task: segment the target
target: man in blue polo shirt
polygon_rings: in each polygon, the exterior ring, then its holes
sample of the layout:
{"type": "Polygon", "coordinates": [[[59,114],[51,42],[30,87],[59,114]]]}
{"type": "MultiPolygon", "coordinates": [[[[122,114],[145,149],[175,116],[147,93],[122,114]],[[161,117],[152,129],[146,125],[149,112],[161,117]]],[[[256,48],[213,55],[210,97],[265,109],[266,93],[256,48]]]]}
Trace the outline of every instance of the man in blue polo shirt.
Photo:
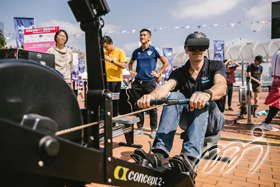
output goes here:
{"type": "MultiPolygon", "coordinates": [[[[163,56],[161,51],[156,47],[150,45],[149,43],[151,39],[151,34],[150,30],[146,29],[142,29],[140,32],[140,37],[141,47],[136,49],[133,53],[130,61],[128,65],[130,74],[136,78],[132,85],[132,93],[135,99],[136,100],[140,99],[144,94],[148,94],[152,92],[156,87],[156,82],[161,82],[161,75],[164,71],[168,65],[168,60],[163,56]],[[156,71],[157,59],[159,58],[163,65],[158,74],[156,71]],[[137,64],[136,71],[132,71],[133,64],[137,59],[137,64]]],[[[155,138],[156,131],[157,125],[157,109],[149,110],[150,120],[151,134],[151,138],[155,138]]],[[[135,136],[144,134],[142,129],[144,122],[144,113],[138,113],[137,115],[140,119],[140,123],[137,123],[138,128],[134,134],[135,136]]]]}

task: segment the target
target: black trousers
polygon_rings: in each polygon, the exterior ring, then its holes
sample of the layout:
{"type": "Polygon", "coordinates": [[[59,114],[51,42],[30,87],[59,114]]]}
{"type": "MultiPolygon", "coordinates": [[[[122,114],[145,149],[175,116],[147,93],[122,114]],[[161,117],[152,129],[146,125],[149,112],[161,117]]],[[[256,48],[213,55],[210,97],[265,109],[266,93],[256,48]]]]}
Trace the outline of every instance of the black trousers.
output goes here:
{"type": "Polygon", "coordinates": [[[227,84],[227,89],[228,103],[228,107],[231,107],[232,98],[233,92],[233,84],[227,84]]]}
{"type": "MultiPolygon", "coordinates": [[[[148,82],[143,82],[136,80],[132,83],[132,92],[134,103],[136,103],[138,99],[140,99],[144,94],[148,94],[152,92],[156,87],[156,80],[155,80],[148,82]]],[[[153,109],[148,111],[149,112],[150,120],[150,126],[151,130],[156,130],[157,126],[157,109],[153,109]]],[[[140,122],[137,123],[138,129],[142,129],[144,122],[144,112],[140,113],[139,112],[136,116],[140,118],[140,122]]],[[[136,107],[133,109],[138,110],[140,109],[136,107]]]]}
{"type": "Polygon", "coordinates": [[[266,122],[267,124],[271,123],[271,122],[273,118],[277,113],[279,110],[277,107],[272,106],[272,108],[271,106],[268,114],[268,115],[265,120],[265,124],[266,122]]]}
{"type": "MultiPolygon", "coordinates": [[[[118,116],[119,112],[119,104],[120,92],[121,82],[108,82],[108,88],[112,95],[113,114],[113,118],[114,117],[118,116]]],[[[105,107],[103,102],[100,106],[100,119],[101,121],[105,119],[104,118],[105,107]]],[[[113,126],[115,126],[115,123],[113,123],[113,126]]]]}
{"type": "Polygon", "coordinates": [[[118,116],[119,112],[119,102],[120,96],[121,82],[108,82],[108,87],[110,92],[112,92],[112,96],[113,112],[113,117],[118,116]]]}

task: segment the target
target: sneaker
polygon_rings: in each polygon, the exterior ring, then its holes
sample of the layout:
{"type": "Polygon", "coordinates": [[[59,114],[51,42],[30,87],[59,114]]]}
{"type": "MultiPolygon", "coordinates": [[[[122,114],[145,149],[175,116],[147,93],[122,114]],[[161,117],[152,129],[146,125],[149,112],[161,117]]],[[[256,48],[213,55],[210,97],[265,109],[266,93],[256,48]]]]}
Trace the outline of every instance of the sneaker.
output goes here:
{"type": "Polygon", "coordinates": [[[229,106],[228,111],[235,111],[230,107],[229,106]]]}
{"type": "Polygon", "coordinates": [[[155,139],[156,133],[157,132],[152,132],[150,136],[151,139],[155,139]]]}
{"type": "Polygon", "coordinates": [[[263,121],[260,127],[261,128],[265,130],[277,132],[275,131],[279,131],[279,129],[275,128],[271,125],[271,123],[268,124],[264,122],[263,121]]]}
{"type": "Polygon", "coordinates": [[[255,118],[259,118],[259,117],[256,112],[253,116],[255,118]]]}
{"type": "Polygon", "coordinates": [[[134,132],[134,137],[141,135],[143,135],[143,130],[139,130],[134,132]]]}
{"type": "Polygon", "coordinates": [[[143,159],[146,159],[150,165],[154,168],[161,166],[162,166],[164,157],[163,155],[159,153],[151,154],[146,153],[143,149],[136,149],[134,152],[134,154],[139,156],[143,159]]]}
{"type": "Polygon", "coordinates": [[[237,115],[239,119],[243,119],[244,118],[242,114],[241,113],[237,113],[239,114],[237,115]]]}

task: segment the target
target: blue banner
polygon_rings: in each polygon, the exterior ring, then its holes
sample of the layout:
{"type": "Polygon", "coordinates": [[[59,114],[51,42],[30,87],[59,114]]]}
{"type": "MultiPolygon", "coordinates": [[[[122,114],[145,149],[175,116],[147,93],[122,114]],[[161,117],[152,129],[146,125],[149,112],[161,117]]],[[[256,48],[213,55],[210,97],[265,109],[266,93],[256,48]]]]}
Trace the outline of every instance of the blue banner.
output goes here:
{"type": "Polygon", "coordinates": [[[163,48],[163,54],[168,61],[168,67],[166,68],[164,74],[165,72],[165,78],[166,82],[168,80],[170,75],[173,70],[173,52],[172,48],[163,48]]]}
{"type": "Polygon", "coordinates": [[[85,72],[85,61],[79,61],[79,73],[81,73],[81,74],[85,72]]]}
{"type": "Polygon", "coordinates": [[[14,20],[15,34],[17,46],[18,48],[22,46],[20,45],[24,45],[24,29],[27,29],[34,28],[34,18],[26,18],[14,17],[14,20]]]}
{"type": "Polygon", "coordinates": [[[224,45],[224,40],[215,40],[213,41],[214,45],[214,55],[213,60],[217,60],[222,61],[224,60],[224,49],[225,43],[224,45]]]}

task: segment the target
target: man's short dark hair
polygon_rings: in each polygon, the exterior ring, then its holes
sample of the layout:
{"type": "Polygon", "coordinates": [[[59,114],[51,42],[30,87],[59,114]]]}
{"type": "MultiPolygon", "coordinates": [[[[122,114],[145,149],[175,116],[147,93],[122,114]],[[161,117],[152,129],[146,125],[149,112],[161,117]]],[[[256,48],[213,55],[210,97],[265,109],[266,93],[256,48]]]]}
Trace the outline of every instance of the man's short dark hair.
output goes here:
{"type": "Polygon", "coordinates": [[[151,37],[151,31],[147,29],[143,29],[139,32],[141,33],[145,31],[149,33],[151,37]]]}
{"type": "Polygon", "coordinates": [[[263,61],[263,57],[261,55],[257,55],[255,58],[255,60],[259,61],[261,64],[263,61]]]}
{"type": "Polygon", "coordinates": [[[55,42],[57,43],[57,42],[56,38],[59,33],[64,32],[64,33],[66,36],[66,42],[63,44],[66,44],[68,40],[68,35],[66,31],[61,29],[62,30],[58,30],[55,35],[54,38],[55,42]]]}
{"type": "Polygon", "coordinates": [[[104,36],[103,39],[103,45],[104,43],[109,44],[113,43],[113,39],[112,41],[111,37],[107,36],[104,36]]]}

